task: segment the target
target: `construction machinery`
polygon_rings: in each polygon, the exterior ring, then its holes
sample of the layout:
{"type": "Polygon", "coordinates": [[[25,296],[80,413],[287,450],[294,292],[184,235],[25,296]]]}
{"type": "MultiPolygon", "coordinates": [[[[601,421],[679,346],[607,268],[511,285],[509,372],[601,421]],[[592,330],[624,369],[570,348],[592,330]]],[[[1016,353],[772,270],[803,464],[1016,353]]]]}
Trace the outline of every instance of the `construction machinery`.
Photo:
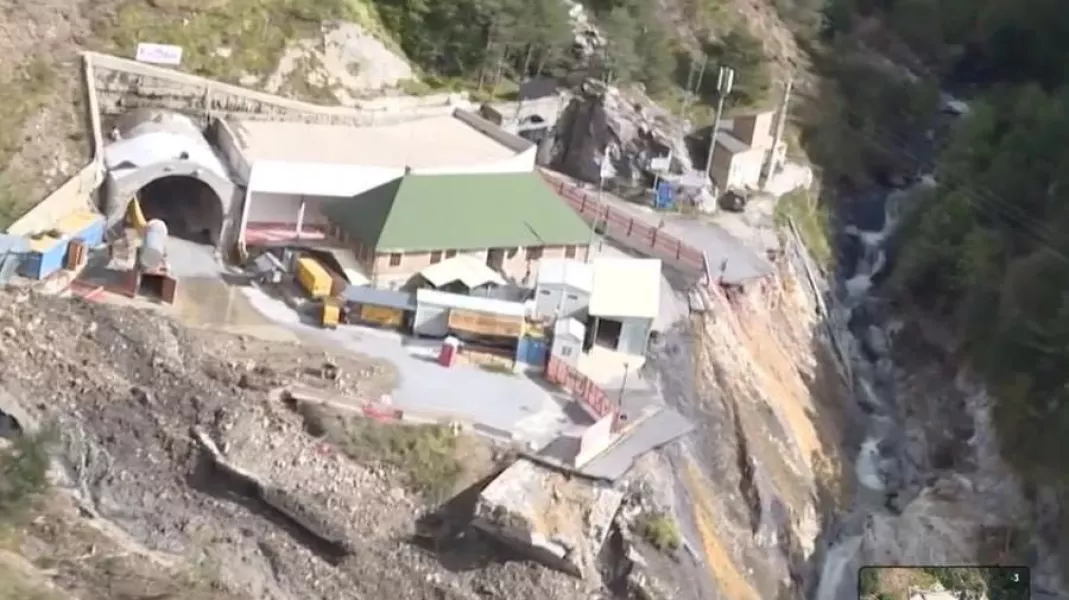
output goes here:
{"type": "Polygon", "coordinates": [[[127,213],[127,223],[142,237],[136,255],[136,259],[130,274],[130,290],[133,296],[146,292],[168,303],[173,303],[177,289],[177,280],[171,275],[168,263],[166,250],[169,233],[165,222],[158,219],[146,220],[137,198],[130,201],[127,213]]]}

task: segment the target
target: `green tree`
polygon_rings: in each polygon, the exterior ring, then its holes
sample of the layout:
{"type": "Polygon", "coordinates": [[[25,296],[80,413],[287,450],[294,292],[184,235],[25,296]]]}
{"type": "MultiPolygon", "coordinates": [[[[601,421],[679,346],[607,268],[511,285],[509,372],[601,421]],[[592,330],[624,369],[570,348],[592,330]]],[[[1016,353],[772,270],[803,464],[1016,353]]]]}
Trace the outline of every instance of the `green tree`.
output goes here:
{"type": "Polygon", "coordinates": [[[602,31],[607,40],[607,46],[605,50],[605,67],[610,71],[612,80],[633,81],[640,75],[642,67],[642,59],[638,50],[639,26],[629,8],[625,6],[616,6],[610,10],[603,20],[602,31]]]}
{"type": "MultiPolygon", "coordinates": [[[[709,64],[729,67],[735,70],[734,86],[727,102],[728,106],[757,106],[766,100],[771,83],[767,57],[762,42],[744,26],[739,26],[732,29],[720,40],[707,42],[702,50],[711,58],[709,64]]],[[[716,95],[716,77],[704,78],[701,93],[706,99],[713,100],[716,95]]]]}

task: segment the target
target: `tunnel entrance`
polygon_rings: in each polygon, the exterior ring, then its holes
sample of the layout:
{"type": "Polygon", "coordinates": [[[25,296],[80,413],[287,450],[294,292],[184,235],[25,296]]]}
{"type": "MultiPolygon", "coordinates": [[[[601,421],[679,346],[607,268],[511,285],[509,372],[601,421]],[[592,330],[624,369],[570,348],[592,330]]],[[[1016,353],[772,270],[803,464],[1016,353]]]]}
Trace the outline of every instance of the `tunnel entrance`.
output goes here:
{"type": "Polygon", "coordinates": [[[205,182],[197,178],[183,175],[171,175],[154,180],[141,188],[137,195],[145,220],[159,219],[166,223],[171,236],[200,244],[217,245],[220,239],[224,218],[221,200],[212,188],[205,182]]]}

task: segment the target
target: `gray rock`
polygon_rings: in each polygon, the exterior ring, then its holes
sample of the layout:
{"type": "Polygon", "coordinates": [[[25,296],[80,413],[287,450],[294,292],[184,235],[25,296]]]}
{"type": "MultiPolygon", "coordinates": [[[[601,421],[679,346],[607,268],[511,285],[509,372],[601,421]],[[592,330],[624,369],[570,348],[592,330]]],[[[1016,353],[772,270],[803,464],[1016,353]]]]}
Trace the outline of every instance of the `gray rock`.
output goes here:
{"type": "Polygon", "coordinates": [[[650,159],[672,153],[670,172],[685,173],[694,169],[685,138],[686,126],[639,91],[629,91],[626,95],[618,89],[588,80],[562,113],[555,129],[553,143],[549,152],[549,162],[553,167],[578,179],[592,183],[599,182],[599,169],[604,156],[611,167],[613,183],[624,186],[638,186],[646,176],[650,159]]]}

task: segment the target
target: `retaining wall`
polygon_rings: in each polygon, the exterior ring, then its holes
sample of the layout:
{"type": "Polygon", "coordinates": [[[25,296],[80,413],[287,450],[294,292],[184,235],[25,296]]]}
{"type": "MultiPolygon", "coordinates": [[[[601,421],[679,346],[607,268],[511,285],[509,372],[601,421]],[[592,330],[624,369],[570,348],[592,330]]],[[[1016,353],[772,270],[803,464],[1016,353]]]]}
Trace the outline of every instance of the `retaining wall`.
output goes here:
{"type": "Polygon", "coordinates": [[[101,108],[105,114],[118,114],[139,106],[163,108],[186,113],[195,112],[210,116],[238,117],[248,119],[298,121],[312,123],[361,126],[386,124],[422,118],[449,115],[457,108],[474,108],[470,102],[455,94],[446,94],[424,97],[384,98],[359,103],[356,107],[326,106],[284,98],[267,93],[220,82],[166,68],[104,54],[91,53],[95,80],[100,97],[101,108]]]}
{"type": "Polygon", "coordinates": [[[14,235],[30,235],[50,229],[59,218],[92,205],[93,195],[102,183],[104,174],[102,152],[103,144],[101,130],[99,106],[93,73],[94,69],[91,57],[87,54],[83,56],[83,74],[87,99],[88,122],[93,146],[91,161],[67,181],[26,213],[8,228],[7,232],[14,235]]]}

